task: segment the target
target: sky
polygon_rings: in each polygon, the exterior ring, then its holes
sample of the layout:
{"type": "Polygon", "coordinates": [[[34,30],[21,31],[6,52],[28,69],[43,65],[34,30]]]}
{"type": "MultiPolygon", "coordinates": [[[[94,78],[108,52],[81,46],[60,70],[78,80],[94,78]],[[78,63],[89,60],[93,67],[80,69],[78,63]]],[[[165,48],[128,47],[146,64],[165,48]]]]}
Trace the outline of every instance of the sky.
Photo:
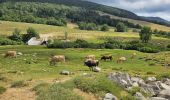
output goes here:
{"type": "Polygon", "coordinates": [[[137,14],[137,15],[144,16],[159,17],[163,18],[170,21],[170,0],[88,0],[91,1],[98,3],[104,4],[110,6],[116,7],[128,10],[133,12],[137,14]]]}

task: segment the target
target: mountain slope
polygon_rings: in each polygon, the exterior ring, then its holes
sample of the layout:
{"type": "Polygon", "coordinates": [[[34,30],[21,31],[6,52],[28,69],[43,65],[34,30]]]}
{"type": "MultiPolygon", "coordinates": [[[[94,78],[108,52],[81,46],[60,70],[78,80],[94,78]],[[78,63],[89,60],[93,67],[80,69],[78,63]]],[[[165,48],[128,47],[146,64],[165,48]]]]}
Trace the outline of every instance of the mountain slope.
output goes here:
{"type": "Polygon", "coordinates": [[[95,3],[83,0],[0,0],[0,2],[14,1],[13,2],[19,1],[34,2],[49,3],[63,4],[69,6],[73,6],[83,8],[90,10],[100,11],[105,13],[120,17],[125,18],[138,20],[150,22],[162,25],[169,26],[170,26],[170,23],[164,20],[161,20],[157,18],[149,18],[138,16],[135,14],[129,11],[113,7],[111,7],[95,3]]]}
{"type": "Polygon", "coordinates": [[[65,5],[72,6],[81,7],[92,10],[97,10],[107,13],[122,17],[135,19],[139,19],[139,17],[135,14],[129,11],[113,7],[111,7],[95,3],[82,0],[1,0],[1,2],[14,1],[23,1],[32,2],[36,2],[51,3],[63,4],[65,5]]]}

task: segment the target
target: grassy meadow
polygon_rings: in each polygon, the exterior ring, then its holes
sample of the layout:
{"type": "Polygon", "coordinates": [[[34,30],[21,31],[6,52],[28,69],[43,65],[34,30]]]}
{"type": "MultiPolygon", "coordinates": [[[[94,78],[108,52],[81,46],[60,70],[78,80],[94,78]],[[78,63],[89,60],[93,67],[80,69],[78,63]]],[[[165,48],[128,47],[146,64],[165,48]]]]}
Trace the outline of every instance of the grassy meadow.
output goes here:
{"type": "MultiPolygon", "coordinates": [[[[151,76],[170,75],[170,69],[164,66],[162,66],[162,63],[165,63],[170,60],[169,55],[170,57],[170,52],[163,52],[156,54],[148,54],[135,51],[127,50],[122,50],[100,49],[49,49],[43,46],[1,46],[0,49],[0,55],[1,53],[0,60],[0,85],[4,87],[8,87],[9,86],[15,82],[20,82],[24,81],[31,80],[31,83],[29,83],[29,87],[37,86],[35,85],[43,82],[48,83],[52,83],[56,80],[60,80],[64,79],[77,77],[83,75],[83,73],[88,73],[100,78],[103,77],[102,79],[107,79],[106,76],[111,72],[124,71],[129,73],[132,75],[138,75],[144,78],[147,76],[151,76]],[[111,61],[100,61],[100,65],[99,65],[102,69],[103,70],[99,73],[95,73],[90,71],[88,67],[84,66],[84,57],[89,54],[93,54],[96,55],[97,59],[100,60],[100,57],[105,54],[112,54],[113,56],[113,60],[111,61]],[[50,66],[49,63],[49,58],[52,54],[65,55],[66,57],[66,62],[64,63],[59,63],[55,66],[50,66]],[[23,55],[16,58],[4,58],[4,53],[9,50],[15,50],[23,53],[23,55]],[[73,74],[75,75],[64,76],[59,74],[61,70],[67,70],[75,73],[73,74]],[[116,58],[123,56],[127,58],[127,61],[123,63],[119,64],[116,63],[116,58]],[[133,59],[130,58],[132,54],[132,53],[136,52],[137,53],[137,57],[133,59]],[[150,58],[155,58],[154,60],[150,60],[146,61],[146,59],[152,59],[150,58]],[[161,56],[159,56],[163,54],[167,56],[169,57],[161,56]],[[167,59],[164,61],[164,60],[162,62],[162,59],[167,59]],[[155,59],[157,59],[157,62],[155,62],[155,59]],[[159,61],[160,59],[160,63],[158,63],[159,61]]],[[[113,89],[115,88],[118,92],[113,91],[115,90],[110,90],[114,94],[120,98],[128,93],[121,88],[116,85],[112,85],[117,87],[115,87],[111,88],[113,89]]],[[[100,84],[104,84],[101,86],[107,86],[107,84],[102,83],[100,84]]],[[[85,80],[82,78],[78,78],[83,80],[85,80]]],[[[64,83],[67,84],[72,84],[70,83],[64,83]]],[[[81,82],[85,82],[87,81],[83,81],[81,82]]],[[[85,83],[80,83],[83,84],[85,83]]],[[[92,83],[87,83],[90,84],[92,83]]]]}
{"type": "MultiPolygon", "coordinates": [[[[122,33],[118,32],[114,32],[114,29],[109,29],[111,30],[107,32],[97,31],[93,31],[79,30],[77,26],[77,25],[69,23],[66,27],[62,27],[39,24],[23,23],[18,22],[0,21],[0,34],[3,35],[8,35],[12,34],[12,33],[16,27],[17,28],[21,30],[21,33],[26,33],[27,28],[32,27],[37,30],[42,38],[45,37],[61,39],[65,38],[64,37],[64,32],[68,32],[68,39],[71,40],[82,39],[86,40],[90,42],[103,42],[103,38],[109,37],[112,38],[123,38],[125,40],[137,39],[139,38],[139,34],[130,30],[129,31],[129,32],[122,33]]],[[[163,40],[167,41],[169,40],[165,38],[157,37],[153,36],[153,39],[157,41],[159,40],[163,40]]]]}
{"type": "MultiPolygon", "coordinates": [[[[108,74],[112,72],[118,72],[116,71],[127,72],[134,76],[140,76],[144,78],[148,76],[155,76],[159,78],[163,76],[170,76],[170,69],[164,64],[170,64],[170,52],[162,52],[153,54],[145,53],[140,52],[131,50],[111,49],[84,49],[80,48],[60,49],[50,49],[45,46],[36,46],[18,45],[14,46],[0,46],[0,86],[5,87],[7,90],[4,95],[0,95],[0,100],[6,95],[8,96],[13,94],[8,94],[9,91],[11,91],[11,87],[16,88],[15,92],[21,91],[17,89],[23,89],[29,93],[33,93],[36,92],[37,100],[54,100],[49,98],[57,97],[56,98],[60,97],[59,94],[54,94],[61,90],[63,93],[67,94],[70,93],[70,97],[76,97],[70,100],[82,100],[82,98],[74,94],[76,93],[82,96],[84,100],[98,100],[98,95],[110,92],[117,96],[119,99],[125,96],[129,96],[128,92],[124,90],[116,84],[110,82],[107,79],[108,74]],[[84,57],[93,53],[100,62],[99,66],[103,70],[99,73],[95,73],[90,71],[88,67],[84,66],[84,57]],[[49,66],[49,59],[52,55],[66,55],[66,62],[62,63],[59,63],[55,66],[49,66]],[[11,50],[15,50],[22,53],[24,54],[15,58],[4,58],[5,53],[11,50]],[[109,54],[113,55],[113,61],[101,61],[100,57],[105,54],[109,54]],[[123,63],[119,64],[116,63],[117,58],[122,56],[126,57],[127,61],[123,63]],[[67,70],[72,72],[75,74],[66,76],[59,74],[63,70],[67,70]],[[85,78],[81,77],[83,73],[87,73],[95,77],[92,78],[85,78]],[[133,59],[131,59],[131,55],[135,52],[138,55],[133,59]],[[28,85],[23,85],[25,84],[21,83],[26,81],[29,81],[28,85]],[[34,92],[32,90],[36,85],[37,87],[34,92]],[[54,82],[56,81],[61,82],[60,85],[54,82]],[[96,85],[95,90],[90,88],[96,85]],[[64,82],[68,79],[72,81],[64,82]],[[78,83],[80,83],[77,86],[73,86],[78,83]],[[95,92],[99,90],[101,92],[95,92]],[[81,92],[84,94],[79,94],[81,92]]],[[[15,28],[20,29],[22,33],[25,33],[28,27],[33,27],[39,32],[41,37],[47,37],[51,38],[64,39],[64,32],[67,31],[68,33],[68,38],[71,40],[82,39],[86,40],[90,42],[104,42],[108,37],[117,39],[121,41],[126,41],[139,39],[139,34],[131,31],[125,33],[121,33],[115,32],[111,28],[109,32],[93,31],[86,31],[77,29],[77,26],[69,23],[67,27],[61,27],[46,25],[15,22],[4,21],[0,21],[0,34],[6,36],[11,34],[15,28]]],[[[170,43],[169,39],[154,36],[151,42],[166,45],[170,43]]],[[[127,100],[126,97],[121,100],[127,100]]],[[[62,99],[66,99],[65,97],[61,97],[62,99]]],[[[2,88],[4,92],[6,90],[2,88]]],[[[8,100],[8,98],[4,100],[8,100]]],[[[23,91],[20,92],[23,93],[23,91]]],[[[68,96],[64,95],[62,96],[68,96]]]]}

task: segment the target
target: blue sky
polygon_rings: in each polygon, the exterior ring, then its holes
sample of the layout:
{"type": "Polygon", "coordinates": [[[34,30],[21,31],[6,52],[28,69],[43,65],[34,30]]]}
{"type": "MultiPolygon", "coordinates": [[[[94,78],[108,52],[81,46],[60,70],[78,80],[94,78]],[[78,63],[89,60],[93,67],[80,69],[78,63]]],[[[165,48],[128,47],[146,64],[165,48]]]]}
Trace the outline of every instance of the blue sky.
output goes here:
{"type": "Polygon", "coordinates": [[[120,8],[128,10],[133,12],[139,15],[143,16],[147,16],[160,17],[170,21],[170,0],[88,0],[90,1],[99,3],[111,6],[120,8]]]}

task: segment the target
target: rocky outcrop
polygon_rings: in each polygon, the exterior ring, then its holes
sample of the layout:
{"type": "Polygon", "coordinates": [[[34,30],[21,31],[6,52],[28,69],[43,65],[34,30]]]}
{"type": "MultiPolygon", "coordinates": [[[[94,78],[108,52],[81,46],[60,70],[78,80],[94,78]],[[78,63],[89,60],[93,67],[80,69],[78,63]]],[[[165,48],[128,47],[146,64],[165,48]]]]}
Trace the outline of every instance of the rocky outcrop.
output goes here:
{"type": "Polygon", "coordinates": [[[110,93],[107,93],[103,99],[104,100],[118,100],[117,97],[110,93]]]}
{"type": "MultiPolygon", "coordinates": [[[[109,75],[109,79],[114,82],[120,85],[126,89],[127,90],[129,90],[133,88],[134,87],[139,87],[141,91],[146,92],[144,93],[149,93],[149,94],[154,97],[150,98],[149,100],[170,100],[170,79],[164,79],[160,81],[156,81],[158,80],[154,77],[148,77],[145,82],[142,78],[138,77],[131,77],[128,73],[116,72],[117,73],[112,73],[109,75]]],[[[147,99],[139,92],[138,92],[134,95],[137,99],[138,100],[146,100],[144,99],[148,100],[149,99],[148,98],[147,99]]]]}

